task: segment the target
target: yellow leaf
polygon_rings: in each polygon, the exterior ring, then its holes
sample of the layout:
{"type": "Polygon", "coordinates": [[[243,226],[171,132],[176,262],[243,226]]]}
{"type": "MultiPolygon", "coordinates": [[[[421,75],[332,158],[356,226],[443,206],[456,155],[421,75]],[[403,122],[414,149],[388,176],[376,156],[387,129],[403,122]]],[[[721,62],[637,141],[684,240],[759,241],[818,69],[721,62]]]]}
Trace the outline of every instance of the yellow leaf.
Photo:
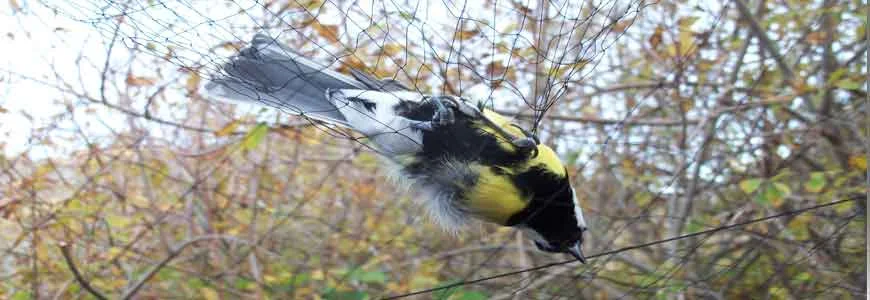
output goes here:
{"type": "Polygon", "coordinates": [[[325,275],[323,271],[319,269],[314,271],[311,274],[311,279],[316,280],[323,280],[325,277],[325,275]]]}
{"type": "Polygon", "coordinates": [[[201,80],[201,77],[198,71],[194,70],[193,70],[187,80],[185,86],[189,94],[196,94],[197,91],[201,80]]]}
{"type": "Polygon", "coordinates": [[[214,134],[219,137],[227,136],[233,133],[238,126],[240,121],[236,120],[231,121],[233,122],[228,123],[214,134]]]}
{"type": "Polygon", "coordinates": [[[637,173],[636,166],[635,164],[632,160],[628,159],[623,159],[621,163],[622,167],[622,170],[626,173],[632,175],[636,175],[637,173]]]}
{"type": "Polygon", "coordinates": [[[689,53],[694,51],[695,46],[693,34],[692,30],[682,30],[681,28],[679,35],[679,55],[684,56],[688,55],[689,53]]]}
{"type": "Polygon", "coordinates": [[[380,55],[392,56],[398,54],[402,52],[404,48],[401,44],[395,43],[388,43],[381,47],[380,55]]]}
{"type": "Polygon", "coordinates": [[[127,227],[132,221],[129,217],[114,215],[110,215],[105,218],[106,221],[110,227],[114,230],[127,227]]]}
{"type": "Polygon", "coordinates": [[[264,281],[268,284],[273,284],[279,281],[279,278],[276,277],[272,275],[268,275],[268,274],[263,276],[264,281]]]}
{"type": "Polygon", "coordinates": [[[217,292],[211,288],[203,287],[204,288],[200,288],[200,292],[203,298],[207,300],[216,300],[220,299],[220,298],[217,292]]]}
{"type": "Polygon", "coordinates": [[[107,254],[108,254],[107,258],[113,258],[117,257],[126,251],[123,248],[119,247],[110,247],[107,254]]]}
{"type": "Polygon", "coordinates": [[[867,159],[865,156],[861,155],[856,155],[849,158],[849,163],[850,167],[854,168],[860,171],[866,171],[867,169],[867,159]]]}
{"type": "Polygon", "coordinates": [[[125,83],[131,86],[148,86],[153,85],[156,83],[156,79],[148,77],[137,76],[133,76],[132,73],[128,73],[127,76],[125,83]]]}

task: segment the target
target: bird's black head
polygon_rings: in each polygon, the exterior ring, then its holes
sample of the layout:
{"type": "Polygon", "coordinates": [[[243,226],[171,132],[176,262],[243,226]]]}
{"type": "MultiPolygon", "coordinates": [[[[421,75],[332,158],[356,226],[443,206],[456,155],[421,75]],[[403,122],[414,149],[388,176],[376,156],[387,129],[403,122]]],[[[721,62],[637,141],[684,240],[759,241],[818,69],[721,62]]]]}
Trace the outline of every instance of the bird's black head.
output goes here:
{"type": "Polygon", "coordinates": [[[526,230],[532,237],[538,249],[546,252],[563,253],[570,254],[579,260],[586,263],[580,248],[583,242],[583,235],[587,227],[581,208],[574,191],[567,176],[556,176],[550,172],[533,168],[529,172],[518,175],[517,180],[526,180],[525,184],[517,184],[520,186],[535,187],[535,190],[531,191],[532,199],[527,207],[521,212],[510,218],[509,222],[526,230]]]}

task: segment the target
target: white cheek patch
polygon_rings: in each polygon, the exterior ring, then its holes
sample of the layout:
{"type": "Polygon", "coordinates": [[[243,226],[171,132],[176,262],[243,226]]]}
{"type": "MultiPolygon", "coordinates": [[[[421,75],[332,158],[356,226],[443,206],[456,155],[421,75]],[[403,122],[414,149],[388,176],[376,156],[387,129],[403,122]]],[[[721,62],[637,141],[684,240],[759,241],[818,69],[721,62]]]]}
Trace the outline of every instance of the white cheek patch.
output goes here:
{"type": "Polygon", "coordinates": [[[571,190],[572,188],[572,197],[574,205],[574,211],[578,227],[579,228],[584,229],[588,228],[586,223],[583,215],[582,208],[576,196],[576,193],[572,185],[571,190]]]}

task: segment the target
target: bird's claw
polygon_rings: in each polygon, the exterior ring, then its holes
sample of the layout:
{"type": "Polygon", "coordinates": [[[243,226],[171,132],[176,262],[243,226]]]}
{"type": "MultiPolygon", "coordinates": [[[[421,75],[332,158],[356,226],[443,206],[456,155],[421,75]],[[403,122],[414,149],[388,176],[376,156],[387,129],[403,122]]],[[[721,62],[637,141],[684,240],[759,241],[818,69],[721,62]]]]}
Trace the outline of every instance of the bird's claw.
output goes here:
{"type": "Polygon", "coordinates": [[[455,115],[453,109],[458,107],[452,98],[451,100],[449,97],[436,96],[428,99],[435,105],[435,110],[431,121],[417,123],[414,126],[419,129],[428,131],[432,131],[439,128],[451,125],[455,123],[455,115]]]}

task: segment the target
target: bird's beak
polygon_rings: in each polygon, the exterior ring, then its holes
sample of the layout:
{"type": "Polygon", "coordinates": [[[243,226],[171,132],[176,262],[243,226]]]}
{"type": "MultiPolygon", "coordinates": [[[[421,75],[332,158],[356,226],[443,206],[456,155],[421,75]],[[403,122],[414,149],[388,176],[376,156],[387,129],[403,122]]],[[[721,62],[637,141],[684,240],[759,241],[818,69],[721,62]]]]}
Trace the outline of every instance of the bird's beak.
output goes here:
{"type": "Polygon", "coordinates": [[[579,261],[584,264],[586,263],[586,259],[582,252],[580,245],[580,243],[576,243],[575,245],[569,248],[568,249],[568,253],[575,257],[579,261]]]}

